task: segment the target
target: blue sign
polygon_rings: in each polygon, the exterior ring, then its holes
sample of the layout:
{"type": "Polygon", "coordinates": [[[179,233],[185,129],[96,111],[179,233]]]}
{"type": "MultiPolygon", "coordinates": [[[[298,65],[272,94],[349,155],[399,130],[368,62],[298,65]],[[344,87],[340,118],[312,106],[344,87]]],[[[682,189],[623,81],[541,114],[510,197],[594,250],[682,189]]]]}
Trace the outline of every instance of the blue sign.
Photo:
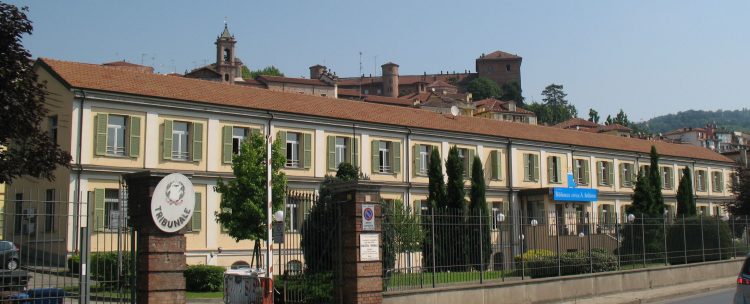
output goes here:
{"type": "Polygon", "coordinates": [[[568,187],[571,188],[576,188],[577,186],[576,182],[575,181],[574,176],[572,172],[568,172],[570,173],[567,173],[567,179],[568,187]]]}
{"type": "Polygon", "coordinates": [[[590,202],[597,201],[598,197],[598,190],[594,189],[586,188],[572,188],[555,187],[553,190],[553,199],[556,201],[569,201],[586,202],[590,202]]]}

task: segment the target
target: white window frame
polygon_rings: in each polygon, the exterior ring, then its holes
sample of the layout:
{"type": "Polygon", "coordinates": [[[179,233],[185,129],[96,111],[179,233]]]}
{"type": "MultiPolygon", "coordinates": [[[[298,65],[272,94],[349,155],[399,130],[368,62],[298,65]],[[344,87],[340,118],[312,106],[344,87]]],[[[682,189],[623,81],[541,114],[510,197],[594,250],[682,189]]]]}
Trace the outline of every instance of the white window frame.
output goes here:
{"type": "Polygon", "coordinates": [[[334,141],[335,161],[335,162],[337,169],[339,164],[347,162],[347,157],[348,153],[347,144],[348,138],[342,137],[335,137],[334,141]]]}
{"type": "Polygon", "coordinates": [[[106,155],[111,156],[126,156],[126,148],[128,139],[127,136],[127,116],[119,115],[107,115],[107,134],[106,151],[106,155]],[[113,118],[122,118],[122,125],[116,124],[112,122],[113,118]],[[118,146],[118,141],[122,136],[122,146],[118,146]],[[112,145],[109,143],[112,142],[112,145]]]}
{"type": "Polygon", "coordinates": [[[420,158],[420,172],[417,173],[421,175],[426,175],[428,174],[428,170],[430,153],[430,147],[427,145],[419,145],[418,150],[418,151],[420,158]]]}
{"type": "Polygon", "coordinates": [[[233,154],[238,155],[242,154],[241,153],[241,145],[247,138],[249,134],[248,129],[243,127],[232,127],[232,144],[233,154]],[[239,130],[243,130],[245,134],[241,136],[234,133],[239,130]]]}
{"type": "Polygon", "coordinates": [[[583,159],[574,159],[575,164],[575,168],[577,175],[577,179],[575,182],[579,185],[588,185],[587,181],[586,183],[587,178],[585,175],[586,171],[584,167],[585,164],[587,164],[587,161],[583,159]]]}
{"type": "Polygon", "coordinates": [[[287,160],[286,167],[295,168],[299,168],[300,166],[299,150],[300,144],[300,140],[301,134],[292,132],[288,132],[286,140],[286,151],[287,155],[286,156],[287,160]]]}
{"type": "Polygon", "coordinates": [[[387,141],[379,141],[378,154],[379,152],[379,161],[378,168],[380,173],[387,173],[391,172],[392,167],[390,163],[391,144],[387,141]]]}
{"type": "Polygon", "coordinates": [[[190,122],[175,121],[173,122],[172,137],[173,142],[172,147],[172,160],[181,160],[185,161],[189,160],[190,154],[190,145],[191,147],[190,138],[190,122]],[[185,130],[178,130],[177,126],[185,124],[185,130]]]}

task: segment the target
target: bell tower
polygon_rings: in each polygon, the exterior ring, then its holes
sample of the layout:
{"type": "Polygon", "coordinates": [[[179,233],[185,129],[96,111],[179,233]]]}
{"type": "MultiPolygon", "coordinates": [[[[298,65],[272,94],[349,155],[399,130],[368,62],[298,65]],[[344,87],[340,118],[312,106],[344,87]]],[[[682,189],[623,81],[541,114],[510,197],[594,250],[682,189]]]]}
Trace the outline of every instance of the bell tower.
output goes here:
{"type": "Polygon", "coordinates": [[[217,39],[215,43],[216,45],[216,72],[221,75],[221,82],[230,83],[234,83],[234,79],[240,75],[239,66],[235,58],[235,47],[236,41],[233,36],[229,33],[227,24],[226,23],[223,31],[217,39]]]}

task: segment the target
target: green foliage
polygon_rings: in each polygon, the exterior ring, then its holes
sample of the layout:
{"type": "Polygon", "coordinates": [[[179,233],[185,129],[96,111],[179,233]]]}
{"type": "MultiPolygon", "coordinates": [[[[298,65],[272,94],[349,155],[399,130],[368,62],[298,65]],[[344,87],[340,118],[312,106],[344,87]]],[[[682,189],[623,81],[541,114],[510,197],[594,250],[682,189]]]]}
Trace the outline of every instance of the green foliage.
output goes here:
{"type": "Polygon", "coordinates": [[[333,254],[337,247],[337,228],[338,211],[334,201],[334,194],[330,188],[338,183],[357,180],[359,176],[357,168],[346,163],[339,164],[336,177],[326,175],[319,188],[319,195],[318,202],[314,203],[309,213],[305,218],[300,231],[300,245],[302,249],[305,260],[306,271],[315,274],[331,272],[333,269],[333,254]]]}
{"type": "Polygon", "coordinates": [[[535,113],[539,122],[544,124],[553,125],[567,120],[577,116],[577,109],[565,99],[567,95],[563,90],[563,85],[550,84],[543,90],[542,94],[544,97],[542,103],[537,103],[535,102],[527,106],[527,109],[535,113]]]}
{"type": "Polygon", "coordinates": [[[429,183],[428,186],[428,202],[432,208],[437,207],[441,208],[447,206],[445,197],[446,195],[446,189],[442,165],[442,161],[438,149],[432,149],[430,156],[428,172],[429,183]]]}
{"type": "MultiPolygon", "coordinates": [[[[70,168],[71,156],[53,141],[46,129],[48,125],[47,118],[48,111],[45,107],[46,86],[45,82],[38,82],[38,78],[29,59],[31,55],[21,43],[22,37],[32,34],[33,26],[27,17],[28,7],[19,9],[14,5],[0,2],[0,55],[0,114],[0,147],[5,147],[0,150],[0,183],[11,183],[16,177],[25,176],[54,180],[54,170],[59,166],[70,168]]],[[[61,123],[64,117],[60,117],[61,123]]]]}
{"type": "Polygon", "coordinates": [[[186,283],[186,291],[205,292],[212,292],[221,291],[223,287],[224,276],[225,268],[220,266],[204,265],[189,265],[184,272],[186,283]]]}
{"type": "Polygon", "coordinates": [[[522,91],[520,83],[517,81],[513,81],[503,84],[501,91],[502,93],[500,99],[505,101],[510,100],[515,101],[518,106],[523,107],[524,105],[524,98],[522,95],[522,91]]]}
{"type": "MultiPolygon", "coordinates": [[[[442,165],[442,161],[438,149],[432,149],[428,165],[428,198],[429,210],[432,212],[446,207],[446,189],[442,165]]],[[[432,225],[432,217],[422,217],[422,228],[425,232],[425,236],[422,248],[423,260],[423,266],[429,269],[434,269],[433,260],[442,262],[445,251],[443,249],[448,240],[446,235],[438,233],[433,234],[432,225]],[[435,257],[432,256],[434,251],[435,257]]],[[[440,221],[439,217],[436,222],[440,221]]]]}
{"type": "Polygon", "coordinates": [[[628,208],[626,212],[647,217],[661,217],[665,206],[662,191],[661,177],[658,164],[659,160],[659,156],[656,150],[655,146],[651,146],[650,165],[647,172],[639,171],[633,195],[632,196],[633,202],[628,208]]]}
{"type": "Polygon", "coordinates": [[[677,200],[677,216],[693,216],[697,214],[697,210],[693,193],[692,182],[692,177],[690,169],[686,166],[683,170],[683,175],[680,180],[676,196],[677,200]]]}
{"type": "Polygon", "coordinates": [[[247,79],[253,79],[259,76],[265,75],[268,76],[279,76],[281,77],[286,76],[276,67],[272,65],[266,67],[262,69],[251,71],[245,66],[242,67],[242,78],[247,79]]]}
{"type": "MultiPolygon", "coordinates": [[[[94,252],[90,254],[90,262],[88,266],[89,272],[92,279],[98,281],[100,285],[105,285],[118,284],[122,283],[118,275],[118,252],[94,252]]],[[[71,273],[78,274],[80,267],[80,255],[75,255],[68,258],[67,264],[68,270],[71,273]]],[[[127,251],[123,251],[120,255],[121,259],[121,265],[124,273],[129,273],[129,271],[132,267],[131,254],[127,251]]]]}
{"type": "Polygon", "coordinates": [[[70,274],[79,274],[80,268],[80,255],[76,254],[71,256],[67,258],[66,265],[67,269],[70,274]]]}
{"type": "Polygon", "coordinates": [[[731,233],[728,223],[714,217],[699,217],[679,218],[668,228],[667,245],[669,252],[669,264],[675,264],[692,263],[704,261],[710,261],[722,259],[727,259],[734,254],[731,233]]]}
{"type": "Polygon", "coordinates": [[[465,211],[466,206],[465,201],[464,178],[464,165],[462,160],[459,156],[458,148],[454,146],[450,148],[446,164],[447,181],[446,190],[446,203],[448,208],[465,211]]]}
{"type": "Polygon", "coordinates": [[[332,303],[334,294],[333,285],[333,272],[322,272],[320,273],[306,273],[299,277],[286,278],[282,278],[274,283],[274,288],[279,289],[284,294],[299,295],[301,298],[294,300],[299,300],[299,303],[332,303]]]}
{"type": "Polygon", "coordinates": [[[664,133],[675,129],[689,127],[703,127],[707,124],[714,123],[731,130],[746,131],[750,131],[750,109],[744,108],[740,110],[721,110],[715,111],[693,110],[682,111],[675,114],[671,114],[655,117],[643,123],[636,124],[640,127],[653,133],[664,133]]]}
{"type": "Polygon", "coordinates": [[[659,159],[660,157],[657,151],[655,146],[651,145],[650,158],[649,177],[654,197],[654,201],[650,203],[653,204],[652,208],[656,210],[661,214],[665,208],[664,199],[662,193],[662,181],[659,164],[659,159]]]}
{"type": "MultiPolygon", "coordinates": [[[[587,251],[566,252],[560,254],[559,268],[559,272],[562,276],[590,273],[593,265],[593,273],[611,271],[617,270],[618,263],[617,256],[602,248],[595,248],[591,250],[591,257],[587,251]]],[[[528,250],[523,257],[523,265],[525,274],[535,278],[552,277],[558,275],[558,262],[557,257],[552,251],[546,250],[528,250]]],[[[515,255],[514,260],[520,269],[521,255],[515,255]]]]}
{"type": "Polygon", "coordinates": [[[469,212],[467,216],[467,230],[466,254],[470,264],[479,270],[481,265],[488,265],[492,251],[490,225],[492,218],[487,206],[485,193],[486,189],[483,166],[479,157],[475,155],[472,166],[471,187],[469,212]],[[475,247],[482,243],[482,250],[470,247],[475,247]]]}
{"type": "Polygon", "coordinates": [[[383,218],[382,222],[384,251],[384,271],[388,269],[393,269],[395,265],[395,258],[398,253],[409,252],[418,252],[422,250],[421,243],[424,239],[425,235],[424,231],[420,228],[418,210],[411,210],[400,201],[398,200],[391,203],[383,201],[381,202],[383,218]]]}
{"type": "Polygon", "coordinates": [[[597,111],[592,108],[589,111],[589,118],[588,120],[590,121],[598,124],[600,119],[600,117],[597,111]]]}
{"type": "Polygon", "coordinates": [[[744,168],[738,164],[735,168],[735,170],[733,174],[731,190],[735,199],[726,204],[726,208],[732,215],[739,216],[750,216],[750,169],[744,168]]]}
{"type": "Polygon", "coordinates": [[[662,216],[649,218],[644,218],[642,214],[634,214],[636,218],[632,223],[627,222],[621,226],[620,236],[623,239],[618,250],[623,264],[636,263],[642,263],[644,250],[648,259],[652,260],[654,259],[663,261],[663,253],[665,252],[664,243],[664,219],[662,216]]]}
{"type": "Polygon", "coordinates": [[[477,101],[488,98],[500,98],[502,95],[502,91],[500,87],[493,81],[487,78],[483,77],[479,77],[472,80],[468,83],[466,90],[472,94],[472,99],[477,101]]]}
{"type": "MultiPolygon", "coordinates": [[[[267,178],[267,168],[265,164],[266,156],[266,143],[264,137],[257,133],[253,133],[242,143],[240,154],[233,157],[232,162],[232,167],[234,178],[228,181],[219,178],[215,187],[215,191],[221,194],[220,210],[215,213],[218,222],[228,230],[228,234],[237,241],[266,239],[267,232],[266,220],[267,188],[266,184],[267,178]]],[[[272,199],[273,211],[279,210],[283,208],[287,180],[285,175],[281,170],[285,163],[285,155],[282,155],[280,142],[276,141],[272,146],[272,199]]]]}

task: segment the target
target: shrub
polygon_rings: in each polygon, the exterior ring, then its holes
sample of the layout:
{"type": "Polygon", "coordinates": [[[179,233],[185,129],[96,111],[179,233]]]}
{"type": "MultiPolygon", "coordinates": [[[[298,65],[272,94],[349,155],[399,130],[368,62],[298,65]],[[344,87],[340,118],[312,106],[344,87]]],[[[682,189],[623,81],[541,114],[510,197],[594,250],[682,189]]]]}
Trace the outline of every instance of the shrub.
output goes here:
{"type": "Polygon", "coordinates": [[[333,272],[322,272],[318,273],[306,273],[300,276],[295,276],[278,279],[274,284],[274,288],[280,290],[280,292],[302,297],[299,299],[301,303],[332,303],[334,293],[333,288],[333,272]]]}
{"type": "Polygon", "coordinates": [[[69,273],[72,274],[78,274],[80,269],[80,255],[79,257],[78,253],[67,258],[67,260],[66,265],[69,273]]]}
{"type": "Polygon", "coordinates": [[[204,265],[189,265],[184,273],[186,280],[186,287],[187,291],[212,292],[221,291],[223,287],[224,276],[225,268],[220,266],[204,265]]]}
{"type": "MultiPolygon", "coordinates": [[[[571,275],[589,273],[592,267],[594,272],[600,272],[613,271],[617,270],[617,257],[605,249],[596,248],[592,249],[590,259],[588,251],[567,252],[560,254],[560,267],[559,271],[561,275],[571,275]]],[[[557,256],[549,250],[541,250],[541,252],[536,252],[528,255],[529,260],[526,260],[527,255],[524,255],[525,269],[525,273],[533,278],[549,277],[558,275],[558,265],[557,256]]],[[[516,260],[520,262],[520,256],[515,256],[516,260]]]]}
{"type": "Polygon", "coordinates": [[[89,267],[92,278],[100,282],[100,284],[118,284],[128,280],[120,280],[117,274],[125,275],[129,272],[132,266],[130,252],[124,251],[119,254],[122,258],[122,274],[118,270],[118,252],[95,252],[90,254],[90,263],[89,267]]]}
{"type": "Polygon", "coordinates": [[[650,216],[648,215],[636,216],[636,220],[632,223],[627,223],[622,226],[620,235],[623,239],[618,250],[621,255],[621,260],[623,264],[636,263],[642,262],[645,249],[647,259],[651,260],[664,261],[663,255],[665,251],[664,242],[664,228],[663,219],[657,217],[645,218],[640,218],[643,216],[650,216]]]}
{"type": "Polygon", "coordinates": [[[669,251],[669,260],[670,264],[675,264],[692,263],[706,261],[710,261],[722,259],[727,259],[733,255],[731,233],[730,229],[726,223],[716,218],[708,217],[689,217],[691,218],[678,219],[669,227],[667,239],[667,244],[669,251]],[[704,239],[701,242],[701,233],[704,239]],[[684,241],[688,241],[686,245],[684,241]]]}

